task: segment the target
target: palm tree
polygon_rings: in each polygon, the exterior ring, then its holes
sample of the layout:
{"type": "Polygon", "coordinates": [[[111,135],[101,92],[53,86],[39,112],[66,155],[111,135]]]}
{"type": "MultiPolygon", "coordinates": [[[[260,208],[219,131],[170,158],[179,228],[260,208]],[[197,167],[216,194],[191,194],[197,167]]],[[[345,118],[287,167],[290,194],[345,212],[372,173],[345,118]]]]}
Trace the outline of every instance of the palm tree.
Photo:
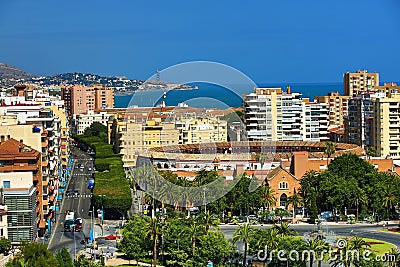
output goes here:
{"type": "Polygon", "coordinates": [[[156,218],[150,218],[148,222],[147,223],[145,231],[146,231],[146,236],[149,236],[153,241],[153,262],[154,266],[156,266],[157,260],[157,245],[158,237],[160,234],[161,228],[158,222],[158,218],[154,217],[156,218]]]}
{"type": "Polygon", "coordinates": [[[393,257],[389,258],[390,261],[388,263],[389,265],[387,266],[392,267],[400,266],[396,264],[400,263],[400,252],[395,248],[393,248],[387,253],[393,257]]]}
{"type": "Polygon", "coordinates": [[[356,190],[354,190],[351,201],[351,204],[355,206],[356,208],[356,221],[358,220],[359,210],[359,206],[363,204],[367,204],[368,203],[368,199],[364,191],[365,190],[359,189],[361,188],[356,188],[356,190]]]}
{"type": "Polygon", "coordinates": [[[327,165],[329,164],[329,160],[332,155],[336,152],[336,146],[333,142],[329,141],[328,140],[325,144],[326,148],[325,148],[324,152],[327,156],[327,165]]]}
{"type": "Polygon", "coordinates": [[[264,249],[264,246],[267,246],[268,251],[272,251],[276,249],[278,247],[279,239],[281,238],[277,229],[275,228],[269,228],[271,229],[264,230],[263,229],[264,233],[261,237],[261,238],[257,240],[256,246],[261,249],[264,249]]]}
{"type": "Polygon", "coordinates": [[[315,252],[315,255],[314,253],[310,253],[309,256],[310,256],[309,261],[309,266],[312,267],[313,265],[314,259],[315,256],[318,261],[318,267],[322,266],[321,265],[322,259],[323,261],[322,256],[323,256],[322,251],[327,250],[328,250],[329,247],[328,244],[326,244],[324,240],[318,239],[320,240],[314,239],[308,239],[306,245],[306,250],[311,252],[315,252]]]}
{"type": "Polygon", "coordinates": [[[341,257],[337,257],[333,260],[331,262],[333,267],[339,267],[345,266],[343,267],[358,266],[362,266],[362,265],[359,258],[355,256],[353,257],[352,251],[357,251],[359,255],[363,255],[363,252],[367,249],[371,247],[365,240],[359,237],[356,236],[349,239],[347,239],[347,245],[343,247],[340,251],[341,255],[349,255],[351,256],[341,257]]]}
{"type": "Polygon", "coordinates": [[[244,224],[240,226],[239,224],[238,228],[235,231],[232,237],[232,241],[235,243],[238,241],[242,241],[244,244],[244,251],[243,262],[243,266],[246,266],[246,260],[247,254],[248,244],[252,236],[253,236],[254,230],[248,223],[244,223],[244,224]]]}
{"type": "Polygon", "coordinates": [[[303,202],[303,201],[302,197],[298,194],[297,193],[295,189],[294,190],[293,195],[288,198],[286,203],[286,207],[287,209],[289,205],[292,205],[293,209],[293,219],[295,218],[297,209],[303,202]]]}
{"type": "Polygon", "coordinates": [[[278,235],[282,237],[287,236],[293,236],[297,234],[297,233],[294,229],[290,228],[287,222],[283,222],[279,225],[275,224],[272,229],[276,229],[278,233],[278,235]]]}
{"type": "Polygon", "coordinates": [[[260,188],[261,192],[261,195],[262,203],[264,207],[264,212],[266,209],[267,208],[269,210],[271,206],[275,206],[277,200],[276,199],[274,195],[274,191],[267,183],[260,188]]]}
{"type": "Polygon", "coordinates": [[[188,235],[190,238],[192,246],[192,257],[196,256],[195,255],[196,242],[199,236],[205,234],[205,227],[201,223],[197,223],[195,220],[191,219],[190,218],[190,223],[189,227],[184,229],[182,232],[182,234],[188,235]]]}
{"type": "Polygon", "coordinates": [[[389,217],[390,212],[391,208],[392,210],[397,201],[397,198],[393,191],[393,189],[389,186],[388,185],[385,189],[383,201],[382,206],[383,207],[387,209],[387,213],[389,217]]]}
{"type": "Polygon", "coordinates": [[[208,211],[205,213],[203,213],[198,216],[201,222],[205,228],[206,232],[208,232],[210,228],[211,227],[212,227],[218,230],[219,228],[219,222],[218,218],[216,218],[208,211]]]}
{"type": "Polygon", "coordinates": [[[366,152],[367,158],[370,159],[371,157],[375,157],[377,156],[377,152],[375,148],[371,146],[369,147],[368,148],[366,152]]]}

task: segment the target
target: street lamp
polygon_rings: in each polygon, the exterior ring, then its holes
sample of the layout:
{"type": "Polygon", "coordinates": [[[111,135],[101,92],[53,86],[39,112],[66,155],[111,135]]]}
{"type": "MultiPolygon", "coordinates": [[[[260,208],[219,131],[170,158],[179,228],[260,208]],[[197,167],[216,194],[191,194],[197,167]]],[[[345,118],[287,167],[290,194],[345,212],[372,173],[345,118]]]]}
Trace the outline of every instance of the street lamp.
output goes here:
{"type": "Polygon", "coordinates": [[[206,215],[206,188],[203,188],[204,196],[203,194],[204,200],[204,212],[206,215]]]}
{"type": "Polygon", "coordinates": [[[105,195],[99,195],[99,197],[101,197],[102,210],[101,217],[101,222],[102,236],[104,235],[103,229],[104,219],[104,198],[107,196],[105,195]]]}

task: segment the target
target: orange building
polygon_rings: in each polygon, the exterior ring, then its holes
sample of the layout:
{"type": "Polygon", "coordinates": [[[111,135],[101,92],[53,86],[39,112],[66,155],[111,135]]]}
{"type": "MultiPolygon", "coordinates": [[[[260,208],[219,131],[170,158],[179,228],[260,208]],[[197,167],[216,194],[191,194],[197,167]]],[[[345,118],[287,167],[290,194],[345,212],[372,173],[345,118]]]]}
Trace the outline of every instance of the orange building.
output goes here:
{"type": "Polygon", "coordinates": [[[42,236],[46,227],[46,221],[43,212],[43,192],[42,188],[47,186],[48,181],[42,181],[41,162],[41,153],[12,138],[0,143],[0,180],[1,184],[4,189],[5,203],[9,207],[8,212],[8,232],[9,238],[13,244],[18,244],[21,239],[27,239],[31,241],[35,239],[37,229],[39,229],[39,236],[42,236]]]}

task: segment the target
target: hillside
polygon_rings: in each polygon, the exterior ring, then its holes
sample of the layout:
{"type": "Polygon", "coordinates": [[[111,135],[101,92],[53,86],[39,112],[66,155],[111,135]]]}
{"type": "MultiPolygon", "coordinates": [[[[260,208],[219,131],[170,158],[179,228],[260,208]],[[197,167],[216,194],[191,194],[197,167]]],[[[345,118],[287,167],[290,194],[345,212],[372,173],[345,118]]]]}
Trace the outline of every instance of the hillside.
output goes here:
{"type": "Polygon", "coordinates": [[[22,70],[10,65],[6,64],[0,63],[0,79],[29,79],[35,77],[35,75],[22,71],[22,70]]]}

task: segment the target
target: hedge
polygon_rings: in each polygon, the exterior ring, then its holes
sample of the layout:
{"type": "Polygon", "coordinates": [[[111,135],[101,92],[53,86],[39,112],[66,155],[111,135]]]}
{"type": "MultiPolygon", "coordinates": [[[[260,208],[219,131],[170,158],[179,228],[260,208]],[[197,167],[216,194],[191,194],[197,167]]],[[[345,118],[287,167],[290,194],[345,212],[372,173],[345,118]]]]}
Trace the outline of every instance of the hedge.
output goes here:
{"type": "Polygon", "coordinates": [[[95,167],[97,171],[95,174],[95,185],[93,193],[95,206],[99,207],[103,204],[105,209],[116,209],[124,211],[129,210],[132,204],[131,190],[129,186],[129,182],[126,178],[125,172],[123,168],[123,163],[120,155],[113,153],[112,146],[102,141],[99,137],[95,136],[87,137],[81,135],[74,138],[78,142],[82,142],[92,148],[95,153],[95,167]],[[103,203],[102,204],[103,199],[98,195],[106,195],[103,203]]]}

